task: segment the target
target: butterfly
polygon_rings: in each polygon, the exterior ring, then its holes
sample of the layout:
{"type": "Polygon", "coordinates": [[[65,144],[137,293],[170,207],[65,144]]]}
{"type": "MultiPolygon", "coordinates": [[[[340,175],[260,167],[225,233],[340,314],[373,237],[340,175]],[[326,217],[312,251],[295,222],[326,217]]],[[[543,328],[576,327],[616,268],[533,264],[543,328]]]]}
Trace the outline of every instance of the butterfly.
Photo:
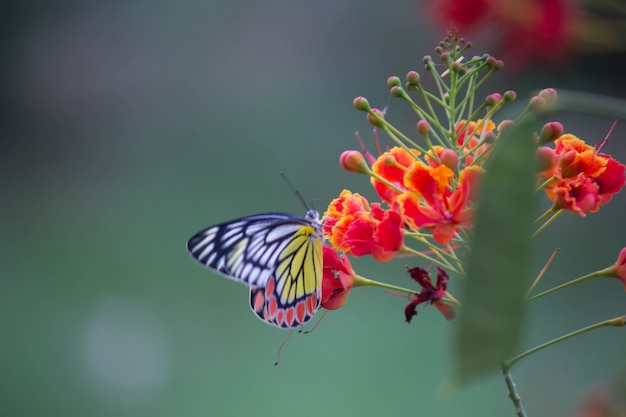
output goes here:
{"type": "Polygon", "coordinates": [[[262,320],[270,324],[287,329],[297,327],[309,321],[320,306],[321,298],[322,268],[322,246],[323,234],[318,212],[310,209],[304,217],[285,213],[270,213],[248,216],[206,228],[191,237],[187,243],[187,249],[198,262],[230,279],[240,282],[250,287],[250,305],[254,313],[262,320]]]}

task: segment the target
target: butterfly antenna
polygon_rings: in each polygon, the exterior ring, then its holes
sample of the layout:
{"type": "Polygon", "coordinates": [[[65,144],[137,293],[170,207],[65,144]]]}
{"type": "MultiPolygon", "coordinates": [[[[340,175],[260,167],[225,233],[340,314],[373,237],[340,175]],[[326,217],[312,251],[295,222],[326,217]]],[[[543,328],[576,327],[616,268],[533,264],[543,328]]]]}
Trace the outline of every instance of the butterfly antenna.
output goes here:
{"type": "Polygon", "coordinates": [[[274,365],[277,366],[279,362],[281,354],[281,352],[283,348],[291,336],[292,334],[293,329],[290,329],[288,334],[281,344],[280,344],[276,361],[274,365]]]}
{"type": "Polygon", "coordinates": [[[300,201],[306,209],[307,210],[309,210],[309,207],[307,205],[305,200],[301,194],[298,189],[296,189],[288,179],[285,173],[281,171],[280,174],[281,176],[296,195],[300,201]]]}
{"type": "Polygon", "coordinates": [[[311,329],[307,331],[304,331],[303,334],[308,334],[314,331],[325,317],[328,313],[331,310],[325,310],[323,314],[322,315],[311,329]]]}

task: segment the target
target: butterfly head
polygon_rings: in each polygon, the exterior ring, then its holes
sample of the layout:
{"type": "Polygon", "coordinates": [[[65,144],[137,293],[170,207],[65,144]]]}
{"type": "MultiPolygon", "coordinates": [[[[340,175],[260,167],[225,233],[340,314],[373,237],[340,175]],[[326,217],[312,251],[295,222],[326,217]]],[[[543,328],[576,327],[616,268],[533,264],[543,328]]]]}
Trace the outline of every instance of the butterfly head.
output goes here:
{"type": "Polygon", "coordinates": [[[305,219],[310,222],[311,226],[315,229],[315,234],[314,232],[313,238],[323,238],[322,224],[320,220],[319,214],[317,210],[311,209],[305,214],[305,219]]]}

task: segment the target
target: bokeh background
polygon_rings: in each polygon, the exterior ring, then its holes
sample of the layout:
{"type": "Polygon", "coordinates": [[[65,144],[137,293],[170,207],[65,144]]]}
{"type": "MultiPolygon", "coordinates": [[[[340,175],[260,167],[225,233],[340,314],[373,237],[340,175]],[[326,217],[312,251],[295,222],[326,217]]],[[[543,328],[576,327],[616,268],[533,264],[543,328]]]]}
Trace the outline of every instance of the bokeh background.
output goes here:
{"type": "MultiPolygon", "coordinates": [[[[283,350],[280,366],[274,367],[277,350],[286,333],[259,322],[249,310],[247,289],[199,267],[186,253],[185,242],[198,229],[237,217],[267,211],[305,212],[277,172],[284,171],[308,199],[316,198],[321,209],[345,187],[372,196],[366,178],[340,170],[337,160],[343,150],[356,147],[355,130],[372,144],[372,129],[350,103],[354,97],[365,94],[373,105],[388,106],[391,120],[410,129],[415,121],[402,103],[387,98],[386,78],[422,68],[421,60],[445,34],[445,27],[437,23],[427,2],[411,1],[374,2],[349,0],[339,2],[239,1],[5,1],[0,3],[0,176],[2,194],[0,264],[0,416],[400,416],[515,415],[502,380],[495,371],[452,394],[441,387],[451,371],[454,322],[448,323],[433,309],[424,308],[410,326],[403,322],[403,300],[374,289],[355,289],[343,309],[330,313],[311,335],[294,335],[283,350]]],[[[588,394],[622,378],[626,368],[624,328],[599,330],[527,358],[512,369],[530,416],[571,416],[577,413],[588,394]]],[[[626,198],[624,194],[585,219],[566,214],[537,243],[537,272],[556,246],[562,249],[539,287],[544,289],[613,263],[624,241],[626,198]]],[[[577,48],[575,43],[555,60],[530,58],[506,67],[485,89],[485,94],[515,89],[521,102],[543,87],[575,89],[626,98],[619,49],[577,48]]],[[[529,314],[523,349],[584,326],[625,313],[626,295],[618,281],[606,279],[587,283],[533,303],[529,314]]],[[[560,118],[567,130],[595,144],[605,137],[613,119],[565,114],[560,118]]],[[[361,274],[402,286],[411,285],[403,269],[406,258],[382,266],[365,259],[354,262],[361,274]]],[[[473,53],[508,53],[495,26],[475,30],[473,53]]],[[[619,121],[604,151],[626,162],[626,122],[619,121]]]]}

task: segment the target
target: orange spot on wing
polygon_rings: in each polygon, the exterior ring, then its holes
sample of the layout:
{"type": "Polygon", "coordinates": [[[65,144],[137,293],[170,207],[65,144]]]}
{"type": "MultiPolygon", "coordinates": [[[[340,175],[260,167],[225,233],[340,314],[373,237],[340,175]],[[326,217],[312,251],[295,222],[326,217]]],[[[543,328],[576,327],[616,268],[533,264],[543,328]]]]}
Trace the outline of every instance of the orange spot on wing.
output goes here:
{"type": "Polygon", "coordinates": [[[314,293],[312,294],[306,298],[306,306],[308,314],[312,317],[315,312],[316,308],[316,302],[315,304],[316,298],[316,294],[314,293]]]}
{"type": "Polygon", "coordinates": [[[285,315],[286,325],[291,328],[294,320],[294,309],[293,307],[289,307],[285,312],[285,315]]]}
{"type": "Polygon", "coordinates": [[[265,288],[265,294],[266,298],[268,298],[274,293],[275,287],[275,282],[274,277],[270,277],[265,288]]]}
{"type": "Polygon", "coordinates": [[[269,299],[268,304],[267,302],[269,313],[271,318],[274,318],[276,315],[277,308],[277,304],[276,297],[272,296],[269,299]]]}
{"type": "Polygon", "coordinates": [[[260,291],[255,294],[254,299],[253,307],[256,312],[260,312],[262,311],[265,304],[265,299],[262,292],[261,293],[260,291]]]}
{"type": "Polygon", "coordinates": [[[296,318],[298,323],[302,323],[304,322],[305,314],[306,310],[305,301],[300,301],[296,306],[296,318]]]}
{"type": "Polygon", "coordinates": [[[276,318],[276,321],[277,325],[282,326],[283,323],[285,318],[284,310],[278,310],[276,318]]]}

